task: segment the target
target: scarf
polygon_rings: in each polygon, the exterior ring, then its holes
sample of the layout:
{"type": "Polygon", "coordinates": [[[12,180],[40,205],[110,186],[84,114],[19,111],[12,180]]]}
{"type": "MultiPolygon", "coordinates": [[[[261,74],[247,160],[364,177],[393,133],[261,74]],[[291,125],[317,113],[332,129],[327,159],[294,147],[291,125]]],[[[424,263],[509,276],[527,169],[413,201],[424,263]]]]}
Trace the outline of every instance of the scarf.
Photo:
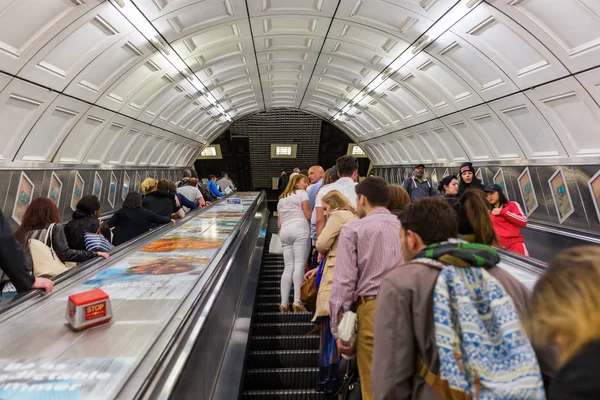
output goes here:
{"type": "Polygon", "coordinates": [[[498,252],[490,246],[480,244],[464,242],[452,239],[446,242],[432,244],[418,254],[414,259],[423,258],[427,258],[437,260],[443,263],[459,267],[477,266],[490,268],[496,266],[500,260],[498,252]]]}

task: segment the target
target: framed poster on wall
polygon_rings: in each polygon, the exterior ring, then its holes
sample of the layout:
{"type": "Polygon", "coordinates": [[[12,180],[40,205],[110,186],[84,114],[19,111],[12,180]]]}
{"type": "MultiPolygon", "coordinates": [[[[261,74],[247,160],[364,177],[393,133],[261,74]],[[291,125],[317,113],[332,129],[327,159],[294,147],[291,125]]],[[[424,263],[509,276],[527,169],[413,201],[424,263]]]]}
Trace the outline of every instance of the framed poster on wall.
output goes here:
{"type": "Polygon", "coordinates": [[[437,187],[438,184],[437,171],[436,169],[433,169],[433,172],[431,174],[431,180],[432,186],[437,187]]]}
{"type": "Polygon", "coordinates": [[[493,181],[494,179],[494,183],[499,185],[507,199],[509,199],[506,188],[505,181],[502,169],[501,167],[494,176],[493,181]]]}
{"type": "Polygon", "coordinates": [[[574,211],[572,200],[567,186],[562,167],[561,167],[552,175],[548,181],[552,194],[553,198],[559,221],[562,224],[574,211]]]}
{"type": "Polygon", "coordinates": [[[134,191],[138,193],[140,193],[141,181],[142,181],[139,172],[136,171],[135,176],[135,182],[134,191]]]}
{"type": "Polygon", "coordinates": [[[478,168],[475,174],[475,177],[483,184],[485,184],[485,182],[483,181],[481,168],[478,168]]]}
{"type": "Polygon", "coordinates": [[[93,187],[93,195],[94,195],[99,199],[101,199],[101,195],[103,183],[103,181],[98,172],[95,172],[94,182],[93,187]]]}
{"type": "Polygon", "coordinates": [[[114,173],[115,172],[111,172],[110,185],[109,183],[108,201],[112,208],[114,208],[116,196],[117,179],[114,173]]]}
{"type": "Polygon", "coordinates": [[[125,199],[129,192],[130,184],[130,179],[129,175],[125,170],[124,174],[124,178],[122,190],[122,198],[124,202],[125,200],[125,199]]]}
{"type": "Polygon", "coordinates": [[[525,209],[526,215],[529,217],[538,206],[538,202],[532,182],[529,170],[527,167],[518,178],[519,188],[525,209]]]}
{"type": "Polygon", "coordinates": [[[20,177],[19,183],[18,190],[16,194],[15,203],[13,208],[12,217],[15,222],[20,225],[23,217],[27,208],[31,202],[34,192],[35,186],[32,180],[23,172],[21,172],[20,177]]]}
{"type": "Polygon", "coordinates": [[[589,188],[599,221],[600,221],[600,169],[588,182],[589,188]]]}
{"type": "Polygon", "coordinates": [[[47,197],[53,201],[57,207],[59,207],[62,190],[62,181],[58,177],[55,172],[52,172],[49,189],[47,197]]]}
{"type": "Polygon", "coordinates": [[[83,179],[79,173],[77,171],[75,178],[73,190],[71,200],[70,206],[73,211],[77,210],[76,209],[77,204],[82,197],[84,191],[85,183],[83,179]]]}
{"type": "Polygon", "coordinates": [[[444,178],[450,175],[449,170],[450,169],[446,168],[443,174],[443,178],[444,178]]]}

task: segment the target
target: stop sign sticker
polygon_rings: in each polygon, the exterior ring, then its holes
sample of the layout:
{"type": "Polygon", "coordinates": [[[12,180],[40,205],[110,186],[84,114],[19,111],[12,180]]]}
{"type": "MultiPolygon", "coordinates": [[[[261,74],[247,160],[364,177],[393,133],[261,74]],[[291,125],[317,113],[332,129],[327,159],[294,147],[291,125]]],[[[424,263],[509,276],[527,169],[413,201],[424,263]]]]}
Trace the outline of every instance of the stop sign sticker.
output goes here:
{"type": "Polygon", "coordinates": [[[108,295],[101,289],[95,289],[93,290],[71,295],[69,297],[66,314],[66,318],[70,326],[77,331],[109,322],[112,318],[112,312],[111,303],[108,295]]]}

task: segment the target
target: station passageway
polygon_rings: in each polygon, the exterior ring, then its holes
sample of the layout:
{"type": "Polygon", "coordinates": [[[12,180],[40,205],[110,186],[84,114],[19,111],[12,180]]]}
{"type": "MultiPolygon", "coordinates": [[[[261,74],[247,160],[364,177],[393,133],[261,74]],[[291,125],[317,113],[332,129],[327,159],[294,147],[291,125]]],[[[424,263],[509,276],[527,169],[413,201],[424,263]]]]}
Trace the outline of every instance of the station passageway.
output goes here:
{"type": "Polygon", "coordinates": [[[57,206],[61,222],[67,223],[84,195],[98,196],[104,221],[123,206],[128,194],[141,191],[145,178],[180,182],[184,169],[195,167],[202,180],[227,170],[239,188],[205,209],[191,212],[175,225],[164,225],[114,249],[109,260],[93,259],[55,278],[55,291],[45,297],[35,290],[0,305],[1,334],[0,359],[0,398],[144,399],[311,399],[326,398],[315,390],[318,337],[305,335],[311,328],[309,313],[279,315],[278,306],[282,258],[267,253],[272,233],[277,233],[275,211],[277,180],[281,170],[306,169],[318,164],[330,169],[339,155],[352,155],[359,158],[361,179],[372,173],[395,185],[411,176],[414,166],[423,163],[427,180],[436,188],[445,176],[458,175],[461,164],[471,161],[476,176],[484,185],[497,183],[507,198],[518,203],[529,223],[521,230],[531,257],[524,257],[501,250],[502,266],[531,289],[555,253],[570,246],[600,243],[600,3],[596,0],[17,0],[0,2],[0,205],[13,231],[19,228],[31,201],[46,196],[57,206]],[[68,295],[100,287],[111,296],[114,316],[110,324],[75,333],[63,324],[68,295]]]}

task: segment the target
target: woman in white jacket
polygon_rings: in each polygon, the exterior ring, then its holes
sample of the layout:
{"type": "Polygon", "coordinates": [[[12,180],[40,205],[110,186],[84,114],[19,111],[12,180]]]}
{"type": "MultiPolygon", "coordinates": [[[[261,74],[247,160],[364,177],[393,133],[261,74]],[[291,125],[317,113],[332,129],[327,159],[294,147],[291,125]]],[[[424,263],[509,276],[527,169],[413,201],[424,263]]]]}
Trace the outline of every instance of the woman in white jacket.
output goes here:
{"type": "Polygon", "coordinates": [[[277,205],[279,234],[283,250],[284,266],[284,271],[281,278],[281,299],[280,312],[289,312],[289,298],[292,282],[294,287],[294,297],[293,308],[294,312],[305,312],[306,309],[300,300],[300,287],[303,280],[305,266],[307,261],[311,243],[309,226],[308,221],[311,217],[309,198],[306,189],[308,185],[308,178],[301,174],[296,174],[290,180],[286,188],[280,197],[277,205]]]}

